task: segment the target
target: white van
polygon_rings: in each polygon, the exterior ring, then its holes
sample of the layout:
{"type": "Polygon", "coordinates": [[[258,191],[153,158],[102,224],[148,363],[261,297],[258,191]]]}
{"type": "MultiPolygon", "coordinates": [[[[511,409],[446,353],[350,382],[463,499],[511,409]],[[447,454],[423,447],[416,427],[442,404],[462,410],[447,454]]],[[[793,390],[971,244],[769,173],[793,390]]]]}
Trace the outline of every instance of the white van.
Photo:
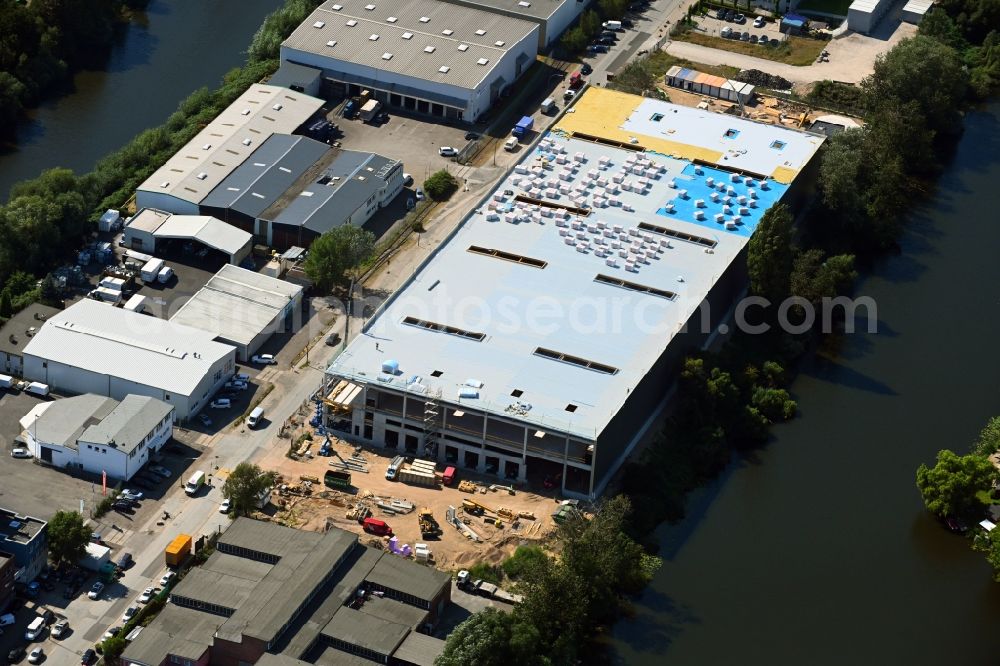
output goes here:
{"type": "Polygon", "coordinates": [[[160,270],[157,276],[158,283],[165,284],[172,278],[174,274],[173,270],[168,266],[166,266],[160,270]]]}
{"type": "Polygon", "coordinates": [[[556,107],[555,102],[552,98],[546,98],[542,103],[540,109],[543,114],[548,114],[555,110],[556,107]]]}
{"type": "Polygon", "coordinates": [[[615,20],[609,20],[602,23],[602,27],[606,30],[615,31],[622,31],[622,25],[621,21],[615,20]]]}
{"type": "Polygon", "coordinates": [[[205,473],[202,471],[197,471],[190,477],[184,487],[185,493],[189,495],[194,495],[201,487],[205,483],[206,477],[205,473]]]}
{"type": "Polygon", "coordinates": [[[44,397],[49,395],[50,391],[49,385],[38,382],[30,382],[26,388],[25,392],[44,397]]]}
{"type": "Polygon", "coordinates": [[[45,621],[43,617],[37,616],[27,627],[25,635],[25,639],[29,641],[35,641],[40,635],[45,626],[45,621]]]}
{"type": "Polygon", "coordinates": [[[517,137],[510,136],[506,141],[504,145],[504,149],[509,152],[516,150],[519,143],[517,137]]]}
{"type": "Polygon", "coordinates": [[[6,375],[0,374],[0,388],[13,388],[15,381],[13,377],[6,375]]]}
{"type": "Polygon", "coordinates": [[[257,426],[264,414],[264,410],[260,407],[256,407],[256,408],[252,410],[247,419],[247,423],[248,427],[253,428],[257,426]]]}

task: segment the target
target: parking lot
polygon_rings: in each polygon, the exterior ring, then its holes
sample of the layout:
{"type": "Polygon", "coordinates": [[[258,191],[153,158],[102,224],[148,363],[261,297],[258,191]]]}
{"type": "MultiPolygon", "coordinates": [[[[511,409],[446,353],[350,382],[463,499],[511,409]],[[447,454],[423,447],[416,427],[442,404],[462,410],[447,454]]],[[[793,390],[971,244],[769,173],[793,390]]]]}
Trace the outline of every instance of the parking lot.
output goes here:
{"type": "Polygon", "coordinates": [[[723,20],[716,17],[716,13],[714,11],[697,19],[699,31],[714,37],[725,36],[722,31],[728,27],[731,31],[740,33],[747,32],[751,36],[766,36],[769,42],[772,40],[783,41],[785,37],[780,30],[780,23],[773,21],[765,21],[761,27],[755,27],[753,15],[746,15],[742,23],[723,20]]]}

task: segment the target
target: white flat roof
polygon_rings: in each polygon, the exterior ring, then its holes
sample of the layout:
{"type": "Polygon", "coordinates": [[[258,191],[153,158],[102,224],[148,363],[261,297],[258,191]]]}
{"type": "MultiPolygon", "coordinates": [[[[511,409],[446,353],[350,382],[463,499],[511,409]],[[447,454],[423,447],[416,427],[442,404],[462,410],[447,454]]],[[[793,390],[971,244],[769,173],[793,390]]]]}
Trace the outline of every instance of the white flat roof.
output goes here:
{"type": "Polygon", "coordinates": [[[302,291],[301,286],[231,265],[226,265],[205,284],[169,321],[192,327],[215,331],[215,335],[242,345],[248,344],[258,335],[265,330],[302,291]]]}
{"type": "Polygon", "coordinates": [[[926,13],[934,5],[934,0],[909,0],[903,7],[903,12],[914,13],[922,15],[926,13]]]}
{"type": "MultiPolygon", "coordinates": [[[[709,167],[696,168],[690,161],[549,134],[498,187],[490,200],[466,219],[452,238],[391,298],[328,370],[336,375],[405,392],[440,392],[446,401],[590,439],[598,436],[748,241],[759,215],[788,188],[774,181],[767,186],[709,167]],[[709,197],[708,177],[736,189],[736,196],[759,196],[739,227],[730,231],[712,219],[722,211],[723,201],[707,203],[707,221],[694,221],[695,197],[709,197]],[[587,217],[569,216],[563,227],[541,207],[515,201],[515,196],[533,191],[535,197],[560,206],[585,206],[593,212],[587,217]],[[383,361],[397,360],[400,372],[392,376],[381,371],[383,361]],[[479,387],[477,398],[458,397],[469,381],[479,387]],[[634,189],[629,192],[613,184],[616,177],[634,189]],[[649,183],[641,192],[634,191],[642,178],[649,183]],[[669,214],[664,205],[673,200],[676,210],[669,214]],[[690,197],[679,198],[679,189],[689,189],[690,197]],[[629,170],[643,166],[641,175],[629,170]],[[575,162],[576,174],[566,171],[575,162]]],[[[750,121],[706,113],[703,122],[691,115],[676,123],[672,141],[715,144],[718,129],[738,128],[744,145],[751,146],[763,130],[750,121]]],[[[788,139],[787,153],[800,169],[811,154],[793,144],[820,147],[812,135],[767,127],[788,139]]],[[[674,106],[661,101],[649,106],[640,102],[641,113],[672,113],[674,106]]],[[[733,161],[765,169],[773,160],[762,165],[746,157],[733,161]]],[[[637,133],[649,126],[636,121],[631,129],[637,133]]]]}
{"type": "Polygon", "coordinates": [[[322,100],[278,86],[253,84],[247,91],[214,119],[190,141],[139,186],[139,190],[157,193],[165,193],[195,204],[200,203],[222,180],[245,160],[273,133],[291,133],[312,116],[323,104],[322,100]]]}
{"type": "Polygon", "coordinates": [[[214,341],[214,333],[182,325],[119,308],[90,299],[83,299],[50,318],[33,337],[24,350],[25,356],[33,356],[93,372],[121,378],[181,395],[190,395],[217,361],[234,352],[234,348],[214,341]]]}

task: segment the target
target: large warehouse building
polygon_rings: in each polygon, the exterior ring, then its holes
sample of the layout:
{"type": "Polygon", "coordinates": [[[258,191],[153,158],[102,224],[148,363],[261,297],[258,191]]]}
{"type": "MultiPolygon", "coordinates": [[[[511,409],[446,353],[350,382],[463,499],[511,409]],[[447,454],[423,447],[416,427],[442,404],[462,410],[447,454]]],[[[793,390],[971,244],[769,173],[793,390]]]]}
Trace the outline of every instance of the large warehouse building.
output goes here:
{"type": "Polygon", "coordinates": [[[217,273],[170,318],[171,323],[215,332],[217,341],[236,347],[239,362],[247,362],[273,334],[295,329],[300,325],[303,288],[295,284],[231,265],[226,265],[217,273]]]}
{"type": "Polygon", "coordinates": [[[308,532],[240,517],[220,536],[215,550],[204,564],[191,569],[171,591],[168,605],[125,649],[120,661],[126,666],[157,666],[161,664],[212,664],[216,666],[238,666],[252,664],[392,664],[402,666],[432,666],[445,643],[424,633],[434,626],[450,602],[451,575],[381,550],[362,545],[354,534],[334,527],[325,533],[308,532]]]}
{"type": "Polygon", "coordinates": [[[538,45],[539,25],[525,20],[435,0],[413,0],[403,3],[380,0],[340,0],[324,2],[281,46],[281,61],[319,68],[330,91],[335,94],[359,95],[362,90],[370,90],[375,98],[388,105],[455,120],[474,122],[499,99],[503,90],[513,84],[535,61],[538,45]]]}
{"type": "Polygon", "coordinates": [[[328,421],[355,439],[517,479],[556,482],[564,493],[587,497],[598,495],[658,413],[682,356],[704,344],[745,286],[745,247],[763,212],[775,202],[792,200],[810,178],[799,179],[823,141],[822,136],[601,89],[589,89],[563,119],[365,325],[364,330],[329,367],[324,391],[328,421]]]}
{"type": "Polygon", "coordinates": [[[136,195],[136,209],[151,208],[173,213],[200,215],[199,204],[227,176],[254,153],[268,137],[275,133],[294,133],[322,107],[322,100],[278,86],[254,84],[231,105],[214,119],[178,152],[139,186],[136,195]]]}
{"type": "Polygon", "coordinates": [[[452,4],[480,9],[514,18],[528,20],[539,25],[538,45],[540,51],[553,44],[583,11],[589,4],[589,0],[443,0],[452,4]]]}
{"type": "Polygon", "coordinates": [[[336,149],[304,136],[276,134],[268,138],[252,157],[228,175],[201,203],[201,210],[255,236],[262,242],[281,250],[293,246],[306,247],[322,233],[346,224],[361,226],[380,208],[392,201],[403,189],[403,168],[401,162],[374,153],[336,149]]]}
{"type": "Polygon", "coordinates": [[[177,419],[186,419],[198,412],[221,386],[232,377],[235,370],[235,348],[215,341],[216,334],[115,307],[90,299],[83,299],[48,319],[33,336],[23,353],[25,378],[49,384],[54,390],[70,394],[92,393],[121,400],[130,394],[149,396],[173,406],[177,419]]]}
{"type": "Polygon", "coordinates": [[[251,254],[253,237],[250,233],[234,227],[214,217],[201,215],[178,215],[147,208],[140,211],[130,219],[124,230],[123,238],[125,247],[152,255],[169,243],[179,241],[183,243],[194,242],[207,249],[221,254],[229,263],[238,265],[251,254]]]}

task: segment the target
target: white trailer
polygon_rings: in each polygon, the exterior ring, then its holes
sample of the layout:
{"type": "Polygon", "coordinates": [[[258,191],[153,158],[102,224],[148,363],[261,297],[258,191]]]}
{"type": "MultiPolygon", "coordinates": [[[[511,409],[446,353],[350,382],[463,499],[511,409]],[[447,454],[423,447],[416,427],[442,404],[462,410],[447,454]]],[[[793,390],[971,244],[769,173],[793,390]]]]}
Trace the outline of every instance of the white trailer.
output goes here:
{"type": "Polygon", "coordinates": [[[140,274],[144,283],[152,283],[156,281],[161,270],[165,267],[165,263],[163,259],[155,258],[151,258],[142,268],[140,274]]]}
{"type": "Polygon", "coordinates": [[[147,308],[148,297],[139,294],[135,294],[124,304],[123,308],[126,310],[139,313],[145,312],[147,308]]]}

